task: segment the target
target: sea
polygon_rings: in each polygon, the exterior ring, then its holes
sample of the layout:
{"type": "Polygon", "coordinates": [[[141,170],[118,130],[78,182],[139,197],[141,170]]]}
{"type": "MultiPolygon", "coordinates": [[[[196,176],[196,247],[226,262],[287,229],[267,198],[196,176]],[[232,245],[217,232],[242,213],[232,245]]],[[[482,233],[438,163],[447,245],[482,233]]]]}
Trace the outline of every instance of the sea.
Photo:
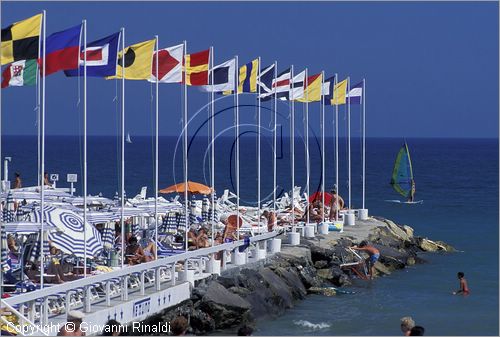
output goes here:
{"type": "MultiPolygon", "coordinates": [[[[254,335],[401,335],[399,318],[409,316],[426,329],[426,335],[499,335],[499,156],[498,139],[406,139],[410,150],[416,186],[416,200],[424,200],[420,205],[396,204],[385,200],[401,199],[389,184],[396,155],[405,140],[399,138],[367,138],[366,143],[366,189],[365,206],[371,215],[377,215],[414,228],[417,235],[447,242],[457,249],[457,253],[421,254],[425,262],[370,281],[356,281],[347,289],[355,293],[327,297],[311,295],[281,316],[259,320],[254,335]],[[470,296],[453,296],[452,292],[459,287],[457,276],[458,271],[464,272],[471,291],[470,296]]],[[[235,140],[231,137],[219,137],[215,142],[215,185],[217,194],[221,195],[225,189],[235,192],[239,182],[242,205],[254,206],[257,201],[258,176],[255,131],[240,134],[239,180],[236,173],[235,140]]],[[[115,136],[88,136],[88,192],[93,195],[100,194],[112,199],[119,190],[121,179],[120,138],[115,136]]],[[[57,187],[69,187],[65,175],[77,173],[76,194],[82,194],[83,138],[70,136],[46,136],[45,169],[49,174],[58,174],[57,187]]],[[[154,137],[132,136],[132,143],[125,145],[125,188],[128,198],[138,194],[142,186],[148,186],[148,196],[152,195],[154,183],[154,137]]],[[[21,175],[24,186],[35,185],[37,177],[37,136],[2,136],[2,157],[10,156],[9,177],[12,181],[15,171],[21,175]]],[[[159,188],[183,181],[183,155],[182,140],[177,137],[159,137],[159,188]]],[[[190,136],[188,156],[189,180],[210,184],[211,162],[209,139],[206,135],[190,136]]],[[[291,141],[280,134],[277,149],[277,195],[282,195],[291,189],[291,141]]],[[[351,208],[362,208],[362,146],[360,137],[351,140],[351,208]]],[[[260,182],[262,203],[273,199],[272,139],[266,134],[262,137],[260,182]]],[[[310,170],[309,193],[321,189],[321,139],[315,135],[309,135],[310,170]]],[[[349,143],[346,138],[339,138],[338,188],[340,195],[349,203],[348,151],[349,143]]],[[[295,185],[305,187],[307,183],[304,137],[298,136],[294,143],[295,185]]],[[[328,136],[325,140],[325,189],[330,190],[336,181],[334,138],[328,136]]]]}

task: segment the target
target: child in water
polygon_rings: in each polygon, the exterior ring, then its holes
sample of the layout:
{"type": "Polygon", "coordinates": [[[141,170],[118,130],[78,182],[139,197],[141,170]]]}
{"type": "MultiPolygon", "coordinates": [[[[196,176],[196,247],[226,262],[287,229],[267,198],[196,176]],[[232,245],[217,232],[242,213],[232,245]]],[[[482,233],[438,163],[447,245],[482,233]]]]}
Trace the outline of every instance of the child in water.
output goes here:
{"type": "Polygon", "coordinates": [[[454,292],[453,291],[453,295],[460,294],[467,295],[470,293],[466,279],[464,277],[464,273],[462,272],[458,272],[457,275],[458,278],[460,283],[460,289],[454,292]]]}

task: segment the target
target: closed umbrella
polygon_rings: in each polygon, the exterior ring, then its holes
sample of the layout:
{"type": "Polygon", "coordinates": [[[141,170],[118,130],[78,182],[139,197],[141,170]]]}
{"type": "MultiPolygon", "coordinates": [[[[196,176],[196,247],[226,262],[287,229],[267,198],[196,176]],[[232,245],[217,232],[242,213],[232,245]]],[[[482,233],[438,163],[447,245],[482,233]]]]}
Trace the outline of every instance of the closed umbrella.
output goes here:
{"type": "Polygon", "coordinates": [[[190,212],[189,216],[190,224],[191,225],[198,223],[197,219],[196,218],[196,205],[194,197],[192,197],[190,201],[190,212]]]}
{"type": "MultiPolygon", "coordinates": [[[[47,224],[57,227],[60,231],[55,233],[49,233],[48,238],[55,247],[68,254],[72,254],[78,257],[84,257],[85,247],[89,258],[97,255],[101,252],[103,247],[100,233],[93,225],[87,222],[84,227],[83,218],[74,212],[64,209],[56,208],[52,206],[47,206],[44,210],[44,217],[47,224]],[[86,242],[84,239],[86,235],[86,242]]],[[[41,213],[39,208],[34,211],[35,218],[35,222],[39,222],[41,213]]]]}
{"type": "Polygon", "coordinates": [[[205,223],[209,221],[209,213],[208,215],[209,207],[209,203],[208,198],[204,197],[203,199],[202,206],[202,221],[205,223]]]}
{"type": "Polygon", "coordinates": [[[0,272],[2,272],[7,268],[8,251],[7,236],[4,223],[2,223],[0,228],[1,234],[0,241],[1,239],[1,247],[0,251],[1,259],[1,265],[0,263],[1,268],[0,272]]]}

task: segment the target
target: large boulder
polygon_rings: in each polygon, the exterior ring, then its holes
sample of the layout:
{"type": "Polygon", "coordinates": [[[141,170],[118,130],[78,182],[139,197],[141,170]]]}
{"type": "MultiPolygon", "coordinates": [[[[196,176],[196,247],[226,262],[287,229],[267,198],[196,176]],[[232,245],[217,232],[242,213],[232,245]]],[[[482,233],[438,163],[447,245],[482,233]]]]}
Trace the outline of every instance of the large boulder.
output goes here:
{"type": "Polygon", "coordinates": [[[387,225],[387,226],[394,236],[402,240],[403,241],[410,241],[411,239],[412,238],[408,235],[407,231],[390,220],[386,220],[384,221],[387,225]]]}
{"type": "Polygon", "coordinates": [[[251,306],[249,302],[244,299],[240,296],[229,291],[217,282],[212,282],[199,304],[200,309],[210,315],[213,319],[217,329],[225,329],[234,327],[248,320],[251,306]]]}
{"type": "Polygon", "coordinates": [[[268,268],[263,268],[259,270],[259,273],[267,284],[267,286],[271,291],[276,299],[276,302],[279,302],[280,306],[286,309],[293,307],[293,296],[287,284],[276,274],[272,270],[268,268]]]}
{"type": "Polygon", "coordinates": [[[289,268],[284,268],[280,267],[274,270],[274,271],[288,286],[292,294],[294,299],[304,299],[307,294],[307,291],[302,282],[300,278],[296,269],[291,267],[289,268]]]}
{"type": "Polygon", "coordinates": [[[417,236],[416,240],[416,244],[421,250],[431,252],[441,251],[444,252],[456,252],[456,249],[450,245],[442,241],[433,241],[426,238],[418,237],[417,236]]]}

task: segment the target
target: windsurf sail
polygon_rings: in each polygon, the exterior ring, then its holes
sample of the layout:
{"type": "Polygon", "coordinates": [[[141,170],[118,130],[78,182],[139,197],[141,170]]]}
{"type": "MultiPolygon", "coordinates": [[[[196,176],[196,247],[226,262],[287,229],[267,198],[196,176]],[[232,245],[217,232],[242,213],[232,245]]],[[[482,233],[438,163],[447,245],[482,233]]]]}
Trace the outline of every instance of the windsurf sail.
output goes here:
{"type": "Polygon", "coordinates": [[[391,180],[391,184],[395,191],[402,195],[404,198],[409,198],[412,192],[412,187],[413,177],[412,166],[409,152],[407,143],[405,142],[402,146],[398,153],[396,158],[392,176],[391,180]]]}

